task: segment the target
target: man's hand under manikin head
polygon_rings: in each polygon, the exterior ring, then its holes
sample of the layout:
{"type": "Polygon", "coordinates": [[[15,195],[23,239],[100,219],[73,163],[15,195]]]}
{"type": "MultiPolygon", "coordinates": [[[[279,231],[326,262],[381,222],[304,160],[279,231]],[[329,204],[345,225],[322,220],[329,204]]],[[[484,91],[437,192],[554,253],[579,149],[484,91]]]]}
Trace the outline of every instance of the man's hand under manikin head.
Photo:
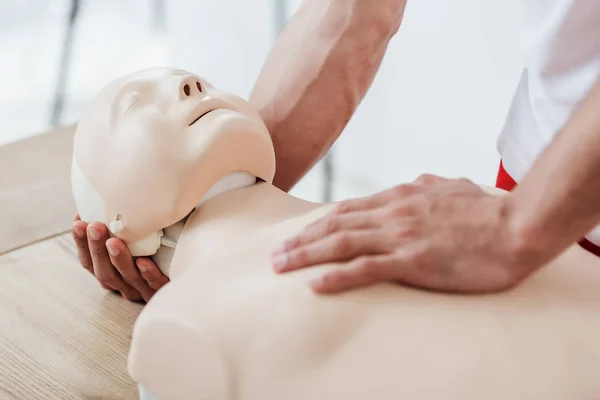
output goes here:
{"type": "Polygon", "coordinates": [[[124,242],[116,238],[109,238],[109,230],[103,223],[97,222],[86,223],[76,215],[72,230],[72,235],[76,245],[79,261],[83,267],[96,277],[103,288],[120,293],[126,299],[132,301],[148,301],[164,285],[168,282],[169,278],[163,275],[156,263],[149,257],[139,257],[134,260],[124,242]]]}

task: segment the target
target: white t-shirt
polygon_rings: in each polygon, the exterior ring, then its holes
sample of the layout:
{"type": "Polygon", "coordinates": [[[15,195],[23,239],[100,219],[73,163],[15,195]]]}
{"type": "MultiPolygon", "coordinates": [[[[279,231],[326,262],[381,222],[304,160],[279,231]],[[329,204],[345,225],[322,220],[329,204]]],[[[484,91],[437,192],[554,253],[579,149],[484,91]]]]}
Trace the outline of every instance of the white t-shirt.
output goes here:
{"type": "MultiPolygon", "coordinates": [[[[600,76],[600,0],[524,0],[524,25],[522,35],[522,50],[525,67],[512,102],[505,125],[498,139],[497,146],[507,173],[518,183],[529,170],[536,159],[566,122],[600,76]]],[[[600,246],[600,225],[585,237],[600,246]]]]}

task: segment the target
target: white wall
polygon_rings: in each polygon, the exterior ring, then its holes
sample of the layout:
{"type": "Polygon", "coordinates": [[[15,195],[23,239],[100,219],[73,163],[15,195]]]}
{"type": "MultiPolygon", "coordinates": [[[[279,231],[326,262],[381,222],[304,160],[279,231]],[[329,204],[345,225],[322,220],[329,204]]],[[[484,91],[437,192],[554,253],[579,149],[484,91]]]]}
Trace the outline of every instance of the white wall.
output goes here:
{"type": "Polygon", "coordinates": [[[62,123],[75,123],[81,113],[93,96],[111,80],[133,71],[151,66],[167,63],[167,52],[165,48],[163,34],[155,29],[154,25],[152,1],[144,0],[80,0],[81,6],[75,30],[69,74],[66,89],[66,101],[62,119],[62,123]]]}
{"type": "MultiPolygon", "coordinates": [[[[409,0],[402,27],[392,42],[373,85],[333,151],[335,167],[335,198],[339,199],[366,194],[412,179],[424,172],[450,176],[465,176],[482,183],[493,184],[498,161],[495,145],[520,69],[517,47],[518,24],[520,17],[519,0],[495,2],[474,0],[409,0]]],[[[109,80],[136,69],[159,64],[166,64],[192,70],[208,79],[216,86],[247,98],[273,41],[275,32],[273,0],[165,0],[165,29],[156,29],[155,0],[83,0],[77,27],[67,88],[66,105],[61,123],[74,122],[91,97],[109,80]]],[[[0,74],[3,78],[0,94],[0,144],[48,128],[50,113],[69,0],[3,0],[0,4],[0,74]]],[[[319,201],[322,187],[320,164],[293,191],[297,196],[319,201]]],[[[302,0],[287,0],[288,15],[292,14],[302,0]]]]}
{"type": "MultiPolygon", "coordinates": [[[[424,172],[450,177],[467,177],[479,183],[494,185],[499,159],[496,149],[496,138],[500,131],[521,70],[521,62],[518,52],[518,37],[521,14],[520,1],[484,2],[477,0],[409,0],[401,28],[391,43],[373,85],[332,151],[335,169],[334,198],[340,199],[368,194],[411,180],[424,172]]],[[[302,0],[288,0],[288,15],[291,16],[302,0]]]]}
{"type": "Polygon", "coordinates": [[[1,0],[0,5],[0,145],[23,137],[47,128],[50,120],[50,107],[58,71],[58,46],[63,38],[63,20],[65,16],[67,0],[57,0],[52,2],[37,0],[1,0]]]}
{"type": "Polygon", "coordinates": [[[499,133],[520,71],[517,43],[519,9],[517,1],[483,2],[476,0],[421,0],[409,2],[400,31],[393,40],[374,83],[335,149],[337,167],[345,171],[345,175],[359,185],[361,181],[368,181],[372,186],[362,185],[365,192],[377,190],[414,179],[420,174],[426,172],[452,177],[464,176],[481,183],[493,184],[499,160],[495,147],[496,137],[499,133]]]}

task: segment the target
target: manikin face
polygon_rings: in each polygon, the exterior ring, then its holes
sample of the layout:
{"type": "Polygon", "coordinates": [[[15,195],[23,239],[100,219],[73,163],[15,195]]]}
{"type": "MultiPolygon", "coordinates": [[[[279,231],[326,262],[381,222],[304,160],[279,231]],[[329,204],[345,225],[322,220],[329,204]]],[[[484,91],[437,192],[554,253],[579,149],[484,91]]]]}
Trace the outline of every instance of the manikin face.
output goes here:
{"type": "Polygon", "coordinates": [[[132,244],[184,218],[217,181],[233,172],[246,172],[268,182],[272,181],[275,169],[275,161],[272,144],[268,132],[259,116],[246,101],[234,95],[218,91],[203,79],[184,71],[165,68],[154,68],[134,73],[113,81],[100,92],[78,124],[74,142],[74,160],[81,173],[101,198],[104,209],[104,222],[108,224],[118,220],[121,226],[116,236],[132,244]]]}

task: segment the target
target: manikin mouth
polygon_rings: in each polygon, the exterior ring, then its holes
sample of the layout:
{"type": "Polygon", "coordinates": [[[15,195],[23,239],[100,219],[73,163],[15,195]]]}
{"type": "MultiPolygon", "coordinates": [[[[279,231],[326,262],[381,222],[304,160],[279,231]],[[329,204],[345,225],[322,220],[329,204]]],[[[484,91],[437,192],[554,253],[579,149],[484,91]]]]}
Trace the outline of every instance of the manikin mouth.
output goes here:
{"type": "Polygon", "coordinates": [[[218,109],[212,109],[205,112],[199,116],[189,124],[189,126],[193,125],[195,123],[200,119],[206,115],[213,111],[215,111],[218,109]]]}

